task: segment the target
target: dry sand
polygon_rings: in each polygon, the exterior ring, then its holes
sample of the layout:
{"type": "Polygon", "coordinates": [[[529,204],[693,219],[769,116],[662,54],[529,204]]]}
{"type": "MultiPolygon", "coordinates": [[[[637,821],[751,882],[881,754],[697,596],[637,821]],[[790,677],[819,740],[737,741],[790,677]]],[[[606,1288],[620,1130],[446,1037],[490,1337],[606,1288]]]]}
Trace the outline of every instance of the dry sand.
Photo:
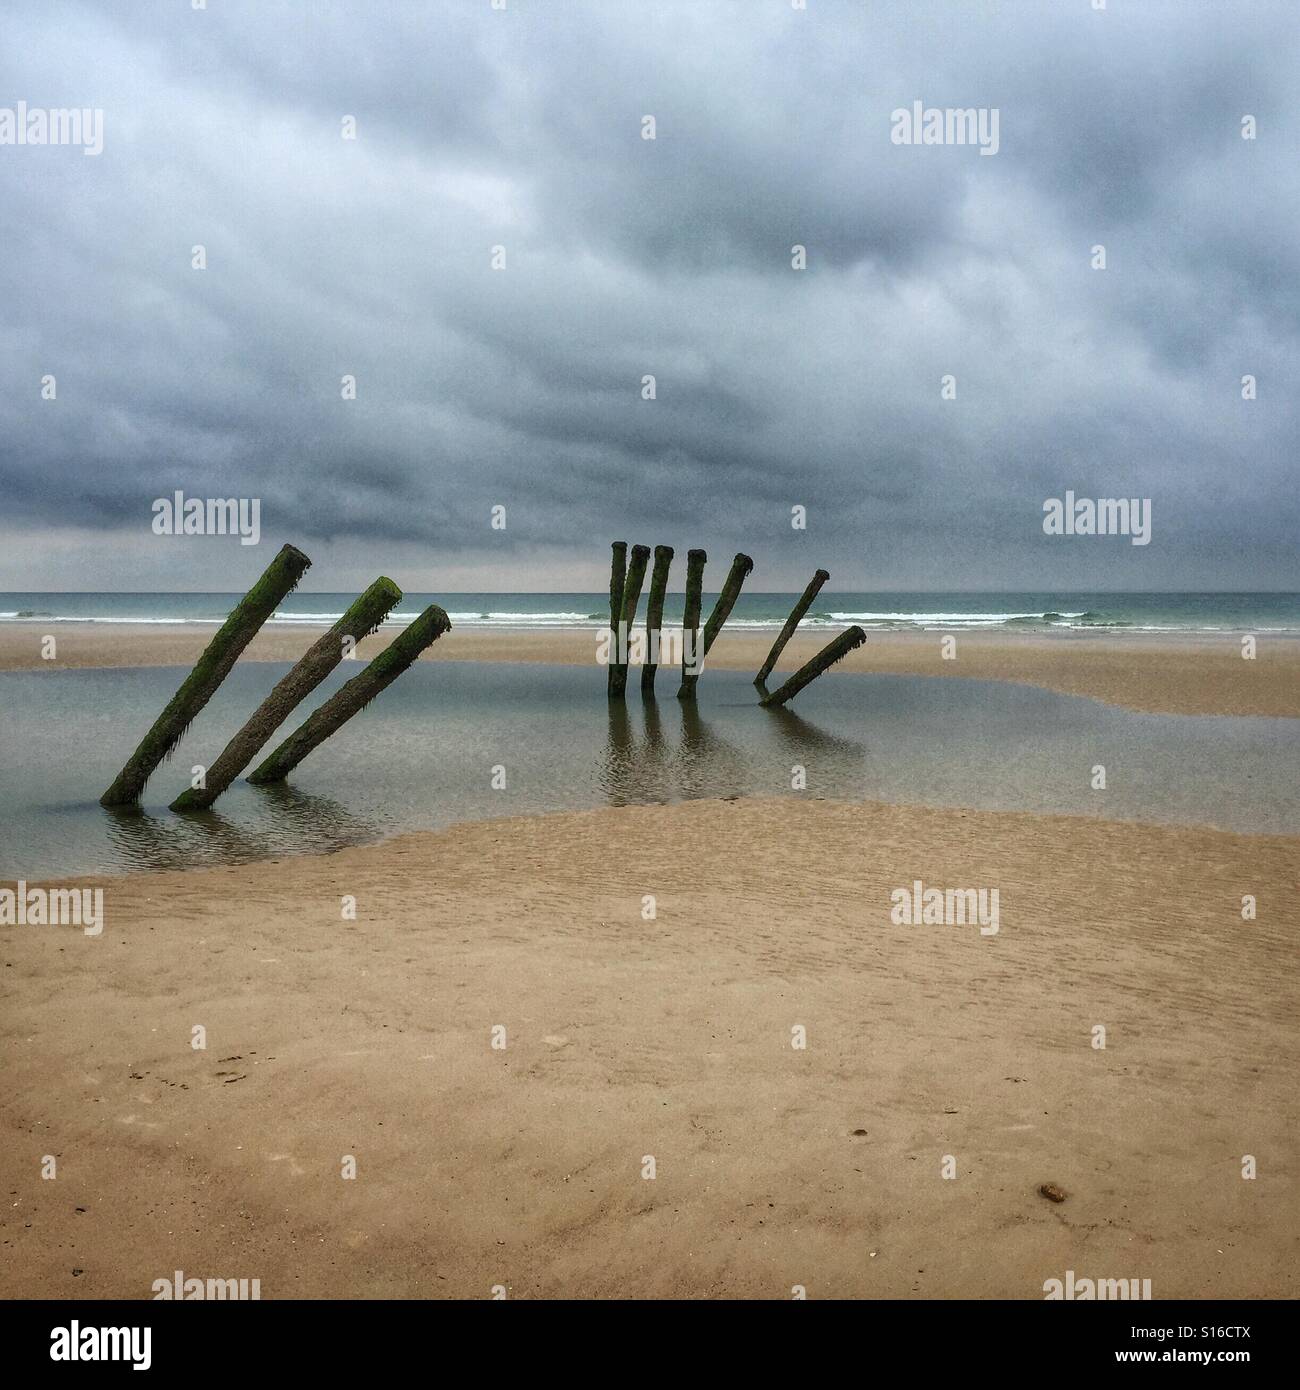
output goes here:
{"type": "Polygon", "coordinates": [[[2,1294],[136,1298],[170,1275],[260,1278],[263,1297],[316,1296],[532,1296],[791,1297],[989,1296],[1039,1298],[1049,1277],[1150,1278],[1155,1297],[1297,1295],[1297,999],[1293,973],[1299,840],[1012,814],[942,811],[784,799],[636,807],[466,825],[318,858],[107,880],[107,930],[95,940],[70,927],[5,929],[2,1294]],[[928,884],[999,888],[1001,930],[890,924],[890,891],[919,877],[928,884]],[[358,921],[340,920],[341,895],[357,895],[358,921]],[[1245,892],[1259,897],[1259,921],[1241,921],[1245,892]],[[1045,1181],[1070,1194],[1060,1206],[1036,1194],[1045,1181]],[[58,1157],[57,1180],[40,1179],[44,1154],[58,1157]],[[642,920],[644,893],[657,895],[658,919],[642,920]],[[193,1026],[207,1028],[207,1051],[190,1049],[193,1026]],[[357,1157],[357,1180],[339,1177],[344,1155],[357,1157]],[[490,1047],[493,1025],[507,1029],[505,1051],[490,1047]],[[1259,1178],[1242,1180],[1245,1154],[1257,1159],[1259,1178]],[[791,1048],[794,1026],[807,1028],[807,1050],[791,1048]]]}
{"type": "MultiPolygon", "coordinates": [[[[1293,638],[1260,638],[1256,660],[1243,660],[1239,637],[1147,636],[960,634],[955,661],[941,658],[940,634],[872,633],[866,646],[850,654],[835,670],[970,677],[1026,683],[1144,711],[1300,717],[1300,642],[1293,638]]],[[[211,626],[59,624],[56,663],[41,658],[42,630],[38,624],[0,623],[0,670],[79,666],[192,665],[214,633],[211,626]]],[[[442,637],[426,655],[426,659],[595,664],[595,631],[518,632],[460,629],[442,637]]],[[[243,656],[244,660],[295,660],[320,636],[321,628],[278,627],[260,632],[243,656]]],[[[724,634],[708,657],[713,667],[758,671],[775,634],[724,634]]],[[[786,648],[777,671],[789,673],[815,653],[828,635],[799,633],[786,648]]],[[[373,657],[392,637],[389,629],[359,645],[358,656],[373,657]]]]}

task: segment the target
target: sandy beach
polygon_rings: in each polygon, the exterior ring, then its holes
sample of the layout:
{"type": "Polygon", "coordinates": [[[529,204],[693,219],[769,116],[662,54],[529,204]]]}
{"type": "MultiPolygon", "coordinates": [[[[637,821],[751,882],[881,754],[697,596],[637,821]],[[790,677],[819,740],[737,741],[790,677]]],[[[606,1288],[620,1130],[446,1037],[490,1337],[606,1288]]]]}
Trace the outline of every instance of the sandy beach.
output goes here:
{"type": "Polygon", "coordinates": [[[139,1298],[171,1274],[260,1278],[262,1298],[325,1296],[509,1297],[790,1297],[798,1284],[812,1297],[1040,1297],[1050,1277],[1150,1278],[1155,1298],[1296,1296],[1297,996],[1285,962],[1294,950],[1297,840],[1061,818],[784,799],[692,802],[469,824],[315,858],[105,880],[107,928],[97,939],[67,927],[5,932],[3,1295],[139,1298]],[[914,881],[999,888],[1000,929],[890,923],[890,892],[914,881]],[[1258,896],[1259,920],[1241,921],[1241,893],[1258,896]],[[1050,1181],[1069,1194],[1059,1206],[1037,1194],[1050,1181]],[[342,895],[356,896],[356,921],[341,920],[342,895]],[[57,1179],[40,1178],[45,1154],[57,1158],[57,1179]],[[1258,1178],[1242,1180],[1243,1155],[1255,1156],[1258,1178]]]}
{"type": "MultiPolygon", "coordinates": [[[[942,658],[939,633],[872,632],[866,645],[851,653],[835,670],[977,678],[1025,683],[1147,712],[1300,717],[1300,641],[1289,637],[1260,637],[1255,660],[1243,660],[1240,636],[1035,635],[973,632],[958,635],[955,660],[942,658]]],[[[212,626],[67,623],[56,626],[57,659],[46,662],[40,653],[44,630],[36,623],[0,623],[0,670],[93,666],[192,665],[213,635],[212,626]]],[[[425,653],[425,660],[537,662],[594,665],[597,657],[594,631],[518,631],[452,630],[425,653]]],[[[321,632],[320,627],[275,626],[256,635],[240,660],[296,661],[321,632]]],[[[729,633],[724,630],[708,659],[716,668],[758,671],[775,634],[729,633]]],[[[799,633],[788,644],[777,667],[778,673],[793,671],[829,640],[828,634],[799,633]]],[[[358,646],[358,658],[370,658],[392,639],[387,628],[358,646]]]]}
{"type": "MultiPolygon", "coordinates": [[[[97,938],[70,927],[7,927],[0,1047],[8,1085],[0,1111],[5,1296],[138,1298],[172,1275],[259,1279],[262,1297],[629,1297],[1040,1298],[1050,1278],[1150,1279],[1154,1297],[1296,1297],[1300,1250],[1294,1146],[1300,1003],[1284,962],[1294,950],[1300,838],[1012,812],[939,809],[794,797],[690,801],[470,822],[319,856],[85,880],[104,888],[107,925],[97,938]],[[892,922],[891,894],[915,883],[999,891],[999,929],[892,922]],[[1242,895],[1256,897],[1258,920],[1242,921],[1242,895]],[[1038,1193],[1047,1182],[1068,1194],[1058,1205],[1038,1193]]],[[[1274,642],[1244,662],[1235,641],[961,636],[957,662],[941,661],[937,635],[876,635],[844,668],[1021,681],[1147,711],[1299,715],[1298,643],[1274,642]]],[[[211,628],[61,627],[56,667],[191,663],[211,628]]],[[[592,663],[592,634],[467,632],[438,641],[430,660],[592,663]]],[[[279,628],[259,635],[244,660],[292,660],[321,630],[279,628]]],[[[0,627],[0,668],[35,669],[36,628],[0,627]]],[[[733,634],[714,649],[717,666],[754,669],[771,638],[733,634]]],[[[815,645],[801,636],[780,664],[791,670],[815,645]]]]}

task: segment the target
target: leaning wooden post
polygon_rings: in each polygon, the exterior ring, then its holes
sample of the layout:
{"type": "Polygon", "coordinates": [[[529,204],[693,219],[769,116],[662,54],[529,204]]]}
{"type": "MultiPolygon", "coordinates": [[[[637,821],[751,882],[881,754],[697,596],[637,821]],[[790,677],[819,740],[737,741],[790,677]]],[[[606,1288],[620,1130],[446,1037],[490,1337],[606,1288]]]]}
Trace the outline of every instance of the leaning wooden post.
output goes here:
{"type": "MultiPolygon", "coordinates": [[[[616,637],[621,642],[629,638],[634,621],[650,553],[648,546],[638,544],[632,546],[624,582],[622,611],[616,637]]],[[[625,650],[618,653],[624,659],[614,669],[610,694],[616,697],[623,697],[625,690],[628,666],[626,658],[629,653],[625,650]]]]}
{"type": "Polygon", "coordinates": [[[829,578],[828,572],[823,569],[818,569],[795,606],[770,651],[762,667],[756,676],[754,682],[758,686],[764,684],[774,667],[781,653],[824,584],[829,578]]]}
{"type": "Polygon", "coordinates": [[[783,705],[814,679],[849,652],[866,642],[866,634],[862,627],[854,625],[837,636],[775,691],[761,699],[760,704],[765,707],[783,705]]]}
{"type": "Polygon", "coordinates": [[[682,638],[683,643],[682,682],[677,698],[685,698],[689,672],[697,669],[701,659],[700,621],[701,613],[703,576],[708,554],[702,549],[688,550],[682,638]]]}
{"type": "Polygon", "coordinates": [[[431,605],[393,640],[389,646],[315,711],[248,776],[249,783],[265,784],[283,780],[304,758],[395,680],[419,657],[420,653],[452,626],[443,608],[431,605]]]}
{"type": "Polygon", "coordinates": [[[375,631],[402,596],[402,591],[390,578],[380,577],[347,610],[341,619],[322,636],[280,681],[207,770],[203,789],[188,788],[170,806],[176,812],[208,808],[225,791],[297,705],[341,662],[347,649],[375,631]]]}
{"type": "Polygon", "coordinates": [[[627,556],[627,542],[617,541],[611,545],[612,554],[610,592],[610,626],[613,636],[613,644],[610,661],[607,668],[607,693],[612,696],[615,688],[615,670],[617,665],[619,624],[621,620],[627,556]]]}
{"type": "Polygon", "coordinates": [[[661,641],[663,612],[667,583],[674,552],[672,547],[660,545],[654,548],[654,565],[648,599],[646,617],[647,659],[641,669],[641,688],[643,693],[653,693],[657,668],[657,658],[661,641]]]}
{"type": "Polygon", "coordinates": [[[735,557],[724,585],[705,625],[701,650],[696,652],[696,668],[693,674],[684,674],[682,685],[678,693],[678,699],[690,699],[695,697],[695,688],[701,674],[703,662],[738,598],[745,579],[753,567],[752,558],[739,552],[735,557]]]}
{"type": "Polygon", "coordinates": [[[291,592],[312,562],[304,553],[289,544],[284,546],[211,640],[191,672],[99,801],[106,807],[136,804],[150,775],[175,747],[188,727],[210,699],[249,642],[287,594],[291,592]]]}

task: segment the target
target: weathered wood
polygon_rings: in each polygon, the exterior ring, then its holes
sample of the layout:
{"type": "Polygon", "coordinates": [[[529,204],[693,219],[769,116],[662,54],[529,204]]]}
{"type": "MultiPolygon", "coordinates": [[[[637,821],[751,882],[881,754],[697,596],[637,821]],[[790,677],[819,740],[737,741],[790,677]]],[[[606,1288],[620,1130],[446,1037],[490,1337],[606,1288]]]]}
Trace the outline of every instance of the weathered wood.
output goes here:
{"type": "Polygon", "coordinates": [[[201,810],[212,805],[242,771],[291,712],[342,661],[349,642],[354,645],[376,630],[402,597],[402,592],[392,580],[382,576],[367,589],[274,687],[272,691],[206,771],[204,788],[188,788],[170,805],[173,811],[201,810]]]}
{"type": "Polygon", "coordinates": [[[674,551],[672,547],[661,545],[654,548],[654,564],[647,604],[646,622],[647,656],[641,671],[641,688],[643,693],[653,692],[657,669],[657,655],[662,636],[663,611],[667,584],[674,551]]]}
{"type": "MultiPolygon", "coordinates": [[[[620,620],[616,633],[616,644],[620,647],[625,640],[629,642],[651,549],[646,545],[634,544],[631,549],[624,583],[622,609],[620,620]]],[[[625,659],[613,667],[613,678],[609,693],[616,698],[624,697],[628,666],[625,659]]],[[[628,651],[616,649],[616,655],[626,658],[628,651]]]]}
{"type": "Polygon", "coordinates": [[[819,568],[793,609],[754,681],[756,685],[763,685],[773,669],[783,650],[822,587],[829,578],[828,572],[819,568]]]}
{"type": "MultiPolygon", "coordinates": [[[[701,615],[703,575],[707,561],[707,553],[702,549],[692,549],[688,551],[683,621],[683,647],[682,682],[677,698],[686,698],[687,683],[690,672],[698,667],[702,651],[701,615]]],[[[690,691],[693,696],[693,684],[690,691]]]]}
{"type": "Polygon", "coordinates": [[[193,719],[200,713],[254,635],[301,578],[312,562],[302,551],[287,543],[215,634],[190,673],[100,800],[103,806],[123,806],[137,803],[148,779],[179,742],[193,719]]]}
{"type": "Polygon", "coordinates": [[[763,697],[760,702],[763,707],[783,705],[813,680],[849,652],[866,642],[866,633],[861,627],[856,625],[839,634],[816,655],[801,667],[777,690],[763,697]]]}
{"type": "Polygon", "coordinates": [[[607,667],[607,693],[612,696],[615,688],[615,670],[617,663],[619,626],[622,615],[623,592],[625,583],[628,545],[623,541],[616,541],[611,544],[612,553],[610,591],[610,626],[613,637],[610,662],[607,667]]]}
{"type": "Polygon", "coordinates": [[[705,625],[701,651],[697,653],[696,669],[692,675],[684,673],[681,687],[678,693],[678,699],[690,699],[695,697],[695,688],[702,673],[702,664],[738,598],[745,579],[752,570],[754,561],[747,555],[739,552],[734,558],[726,580],[705,625]]]}
{"type": "Polygon", "coordinates": [[[393,640],[389,646],[315,711],[250,774],[249,783],[262,784],[283,780],[304,758],[395,680],[419,657],[420,653],[452,626],[443,608],[431,605],[393,640]]]}

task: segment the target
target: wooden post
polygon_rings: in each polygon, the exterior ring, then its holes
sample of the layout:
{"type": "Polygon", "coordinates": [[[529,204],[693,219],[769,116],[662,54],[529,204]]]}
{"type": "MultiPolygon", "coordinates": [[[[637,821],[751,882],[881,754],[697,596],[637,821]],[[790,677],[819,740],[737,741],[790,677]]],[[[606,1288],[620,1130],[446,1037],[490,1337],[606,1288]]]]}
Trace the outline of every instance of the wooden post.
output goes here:
{"type": "Polygon", "coordinates": [[[136,804],[150,776],[178,743],[193,719],[200,713],[249,642],[288,593],[292,591],[312,562],[303,552],[286,544],[216,633],[190,673],[100,800],[105,807],[136,804]]]}
{"type": "Polygon", "coordinates": [[[837,636],[774,692],[761,698],[760,704],[765,707],[783,705],[814,679],[849,652],[866,642],[866,633],[861,627],[854,625],[837,636]]]}
{"type": "Polygon", "coordinates": [[[753,681],[757,685],[763,685],[773,669],[783,649],[797,629],[800,622],[825,582],[829,579],[829,573],[823,569],[818,569],[795,606],[770,651],[762,667],[753,681]]]}
{"type": "Polygon", "coordinates": [[[431,605],[393,640],[390,645],[308,717],[306,721],[271,753],[248,777],[249,783],[260,784],[281,781],[311,752],[394,681],[419,657],[420,653],[452,626],[443,608],[431,605]]]}
{"type": "Polygon", "coordinates": [[[393,580],[381,576],[347,610],[341,619],[322,636],[280,681],[207,770],[203,789],[188,788],[170,806],[175,812],[209,808],[243,770],[289,714],[342,661],[347,643],[355,644],[376,630],[403,595],[393,580]]]}
{"type": "MultiPolygon", "coordinates": [[[[651,550],[648,546],[636,544],[632,546],[628,563],[623,591],[623,602],[619,628],[616,636],[620,638],[626,633],[629,641],[651,550]]],[[[610,692],[614,697],[624,697],[628,666],[626,659],[615,666],[610,692]]],[[[624,651],[618,654],[626,658],[628,652],[624,651]]]]}
{"type": "Polygon", "coordinates": [[[663,610],[669,573],[674,554],[673,547],[660,545],[654,548],[654,565],[648,599],[646,619],[647,657],[641,671],[641,688],[643,693],[653,693],[657,669],[657,657],[662,631],[663,610]]]}
{"type": "Polygon", "coordinates": [[[734,558],[727,578],[704,628],[702,651],[697,653],[697,668],[694,674],[684,674],[682,685],[678,693],[678,699],[692,699],[695,695],[695,687],[700,677],[702,664],[738,598],[745,579],[753,567],[752,558],[739,552],[734,558]]]}
{"type": "Polygon", "coordinates": [[[683,648],[682,681],[677,698],[687,698],[694,693],[693,683],[688,689],[689,672],[699,664],[702,658],[701,612],[703,576],[708,554],[702,549],[688,550],[683,625],[683,648]]]}
{"type": "Polygon", "coordinates": [[[615,691],[615,671],[618,655],[618,635],[622,612],[623,591],[625,582],[628,543],[621,541],[612,542],[612,554],[610,592],[610,626],[614,640],[611,656],[607,669],[607,692],[611,697],[615,691]]]}

